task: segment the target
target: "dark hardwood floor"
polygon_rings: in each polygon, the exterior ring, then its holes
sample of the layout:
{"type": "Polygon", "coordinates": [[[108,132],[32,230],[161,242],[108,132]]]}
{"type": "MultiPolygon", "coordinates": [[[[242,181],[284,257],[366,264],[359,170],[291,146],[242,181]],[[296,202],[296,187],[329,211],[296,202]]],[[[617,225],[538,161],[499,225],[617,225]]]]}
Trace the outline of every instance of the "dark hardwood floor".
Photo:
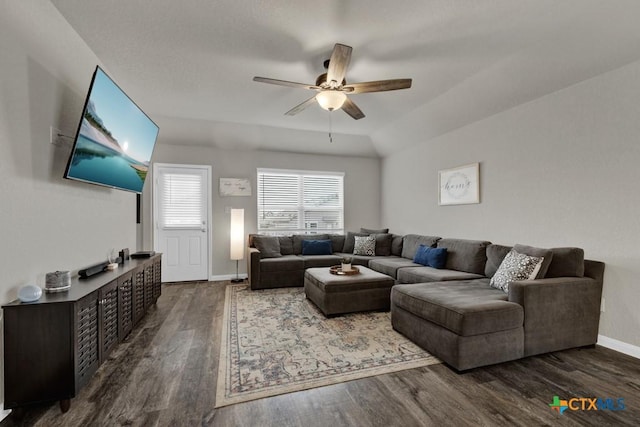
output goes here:
{"type": "Polygon", "coordinates": [[[70,411],[63,415],[56,403],[15,410],[0,426],[32,425],[45,426],[189,426],[194,425],[231,426],[410,426],[517,425],[521,426],[640,425],[640,360],[600,347],[569,350],[478,369],[459,374],[442,364],[390,374],[214,409],[220,335],[226,282],[200,282],[163,285],[163,293],[157,303],[124,343],[120,344],[90,382],[72,402],[70,411]],[[567,411],[560,415],[549,408],[555,394],[562,399],[575,397],[624,398],[625,410],[567,411]]]}

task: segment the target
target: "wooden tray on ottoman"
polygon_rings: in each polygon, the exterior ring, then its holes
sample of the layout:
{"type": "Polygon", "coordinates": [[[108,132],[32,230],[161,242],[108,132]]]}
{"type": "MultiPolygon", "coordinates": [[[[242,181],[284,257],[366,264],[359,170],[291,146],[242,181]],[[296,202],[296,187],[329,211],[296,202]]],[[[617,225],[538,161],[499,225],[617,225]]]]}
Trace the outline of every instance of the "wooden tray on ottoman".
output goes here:
{"type": "Polygon", "coordinates": [[[352,266],[350,271],[343,271],[340,265],[334,265],[336,266],[331,266],[329,270],[331,274],[340,275],[352,275],[359,274],[360,272],[358,268],[352,266]]]}

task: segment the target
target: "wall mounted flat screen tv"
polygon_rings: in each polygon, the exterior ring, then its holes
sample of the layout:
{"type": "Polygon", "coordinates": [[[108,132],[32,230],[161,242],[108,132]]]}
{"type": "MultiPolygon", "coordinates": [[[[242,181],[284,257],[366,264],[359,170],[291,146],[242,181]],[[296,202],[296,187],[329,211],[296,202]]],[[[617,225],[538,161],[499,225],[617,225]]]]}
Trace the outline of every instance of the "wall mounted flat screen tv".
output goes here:
{"type": "Polygon", "coordinates": [[[128,191],[141,193],[149,167],[159,128],[118,86],[100,67],[96,67],[89,90],[71,154],[65,173],[66,178],[128,191]]]}

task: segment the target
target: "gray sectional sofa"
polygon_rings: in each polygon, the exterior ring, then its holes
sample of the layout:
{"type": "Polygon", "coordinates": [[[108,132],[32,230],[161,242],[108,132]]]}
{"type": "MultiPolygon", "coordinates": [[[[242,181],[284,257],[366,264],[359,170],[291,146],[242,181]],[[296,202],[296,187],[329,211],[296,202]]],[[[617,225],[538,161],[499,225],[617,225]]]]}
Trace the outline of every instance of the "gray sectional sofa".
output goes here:
{"type": "Polygon", "coordinates": [[[365,265],[394,279],[390,302],[392,325],[398,331],[457,370],[463,370],[513,360],[532,355],[596,344],[598,331],[604,264],[596,261],[584,260],[584,252],[578,248],[542,249],[519,245],[513,247],[493,244],[487,241],[443,238],[410,234],[403,236],[376,232],[376,254],[372,256],[352,255],[354,235],[368,235],[364,232],[341,235],[297,235],[274,238],[250,234],[247,262],[251,289],[258,289],[303,285],[305,268],[338,265],[343,257],[350,256],[354,264],[365,265]],[[511,249],[527,255],[541,257],[543,261],[534,279],[509,282],[507,291],[491,286],[490,281],[511,249]],[[420,245],[433,248],[446,248],[447,256],[444,268],[434,268],[413,262],[420,245]],[[302,240],[331,240],[331,255],[302,255],[302,240]]]}

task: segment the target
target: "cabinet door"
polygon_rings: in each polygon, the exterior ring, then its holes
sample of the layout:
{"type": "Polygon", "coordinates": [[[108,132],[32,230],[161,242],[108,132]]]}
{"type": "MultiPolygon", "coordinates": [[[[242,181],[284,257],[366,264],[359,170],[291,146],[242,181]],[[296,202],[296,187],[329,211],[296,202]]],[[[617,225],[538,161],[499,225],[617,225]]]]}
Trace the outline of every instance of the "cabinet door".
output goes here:
{"type": "Polygon", "coordinates": [[[134,325],[138,323],[141,320],[145,313],[144,296],[144,267],[140,265],[133,273],[133,296],[134,318],[134,325]]]}
{"type": "Polygon", "coordinates": [[[99,291],[99,316],[100,356],[101,361],[105,361],[109,354],[118,342],[118,332],[119,328],[118,315],[118,280],[114,281],[102,287],[99,291]]]}
{"type": "Polygon", "coordinates": [[[144,267],[144,302],[145,310],[154,303],[153,297],[153,279],[154,281],[153,262],[148,262],[144,267]]]}
{"type": "Polygon", "coordinates": [[[98,290],[85,297],[77,303],[76,316],[76,377],[76,389],[78,390],[89,380],[100,364],[99,335],[98,290]]]}
{"type": "Polygon", "coordinates": [[[161,293],[161,258],[159,257],[153,261],[153,273],[154,277],[153,282],[153,293],[154,303],[160,297],[161,293]]]}
{"type": "Polygon", "coordinates": [[[119,321],[119,341],[123,341],[132,330],[134,321],[133,304],[133,276],[132,272],[130,272],[118,278],[118,299],[119,321]]]}

